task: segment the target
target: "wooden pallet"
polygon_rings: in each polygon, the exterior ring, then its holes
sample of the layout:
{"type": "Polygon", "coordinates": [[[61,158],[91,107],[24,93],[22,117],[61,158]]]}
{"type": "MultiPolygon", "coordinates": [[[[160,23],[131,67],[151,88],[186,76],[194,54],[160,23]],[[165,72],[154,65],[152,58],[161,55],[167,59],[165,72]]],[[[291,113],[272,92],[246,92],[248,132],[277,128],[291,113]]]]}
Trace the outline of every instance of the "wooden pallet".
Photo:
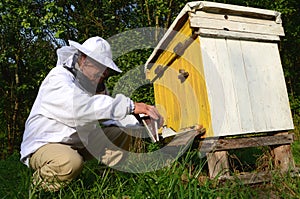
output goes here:
{"type": "Polygon", "coordinates": [[[210,178],[217,178],[221,181],[237,179],[237,178],[242,181],[246,184],[251,184],[263,182],[268,181],[272,178],[272,171],[257,172],[245,173],[241,175],[230,176],[230,169],[228,157],[228,150],[235,149],[247,148],[251,147],[270,146],[272,156],[276,171],[277,170],[283,172],[292,171],[294,175],[299,175],[299,171],[295,167],[295,165],[291,149],[291,144],[294,139],[294,134],[287,132],[277,132],[263,135],[257,135],[245,137],[233,138],[228,137],[218,138],[204,139],[200,141],[199,148],[201,152],[206,154],[208,163],[209,175],[210,178]]]}

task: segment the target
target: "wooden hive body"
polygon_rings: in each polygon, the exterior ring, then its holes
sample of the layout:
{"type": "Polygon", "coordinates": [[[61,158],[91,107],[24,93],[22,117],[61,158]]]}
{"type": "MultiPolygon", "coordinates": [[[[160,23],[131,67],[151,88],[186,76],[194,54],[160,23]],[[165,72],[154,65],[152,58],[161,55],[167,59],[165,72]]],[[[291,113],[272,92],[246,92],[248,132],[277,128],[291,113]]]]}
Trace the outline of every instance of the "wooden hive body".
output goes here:
{"type": "Polygon", "coordinates": [[[274,11],[210,2],[200,1],[188,3],[179,14],[147,61],[145,69],[147,78],[154,83],[155,101],[156,105],[165,118],[165,124],[177,131],[196,124],[202,124],[207,130],[206,136],[210,137],[287,130],[294,129],[289,103],[285,81],[278,48],[278,42],[284,34],[280,18],[280,13],[274,11]]]}

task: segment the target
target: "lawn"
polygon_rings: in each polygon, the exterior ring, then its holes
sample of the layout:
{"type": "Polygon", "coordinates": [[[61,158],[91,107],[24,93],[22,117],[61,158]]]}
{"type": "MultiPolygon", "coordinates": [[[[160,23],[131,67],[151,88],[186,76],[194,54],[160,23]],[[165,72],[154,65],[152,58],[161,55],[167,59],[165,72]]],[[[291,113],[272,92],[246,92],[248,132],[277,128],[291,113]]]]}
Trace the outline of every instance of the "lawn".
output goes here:
{"type": "MultiPolygon", "coordinates": [[[[18,198],[64,198],[68,199],[73,198],[122,198],[120,199],[134,198],[226,198],[300,198],[300,178],[290,176],[289,174],[282,174],[275,172],[271,181],[264,183],[252,185],[245,185],[241,182],[237,180],[220,183],[215,179],[209,179],[205,176],[207,172],[206,158],[200,158],[196,149],[191,148],[182,156],[171,165],[156,171],[143,173],[127,173],[111,169],[97,163],[97,161],[91,161],[86,164],[81,175],[66,188],[54,193],[49,192],[39,191],[34,188],[30,188],[30,184],[32,171],[19,162],[19,155],[15,154],[6,160],[0,161],[0,176],[2,183],[0,183],[0,196],[7,199],[18,198]]],[[[234,157],[232,163],[240,171],[253,169],[256,165],[255,160],[266,153],[263,148],[233,151],[230,156],[234,157]]],[[[300,161],[300,141],[295,141],[292,146],[295,162],[299,167],[300,161]]]]}

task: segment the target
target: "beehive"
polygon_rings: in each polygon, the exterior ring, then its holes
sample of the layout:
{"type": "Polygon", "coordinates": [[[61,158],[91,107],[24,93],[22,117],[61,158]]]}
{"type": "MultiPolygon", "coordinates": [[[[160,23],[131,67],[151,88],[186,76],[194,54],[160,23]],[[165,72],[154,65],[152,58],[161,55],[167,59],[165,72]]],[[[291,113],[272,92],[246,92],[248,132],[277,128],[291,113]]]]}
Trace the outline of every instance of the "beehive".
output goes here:
{"type": "Polygon", "coordinates": [[[278,48],[278,43],[284,34],[280,14],[275,11],[211,2],[199,1],[187,3],[165,34],[147,61],[145,68],[146,76],[154,85],[155,101],[156,105],[165,118],[165,124],[177,132],[184,128],[197,124],[201,124],[207,129],[206,136],[209,137],[289,130],[294,128],[289,103],[285,81],[278,48]]]}

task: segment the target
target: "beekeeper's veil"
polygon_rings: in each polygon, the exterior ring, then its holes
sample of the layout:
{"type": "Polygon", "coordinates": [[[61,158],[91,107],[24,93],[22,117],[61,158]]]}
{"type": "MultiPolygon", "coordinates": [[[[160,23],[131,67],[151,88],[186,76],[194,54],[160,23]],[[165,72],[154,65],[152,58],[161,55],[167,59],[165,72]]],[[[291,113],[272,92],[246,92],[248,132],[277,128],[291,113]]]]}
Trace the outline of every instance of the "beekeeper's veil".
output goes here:
{"type": "Polygon", "coordinates": [[[78,56],[80,52],[86,55],[90,58],[104,66],[118,72],[122,72],[112,60],[112,54],[110,46],[108,42],[102,38],[97,36],[98,37],[93,37],[86,40],[82,45],[74,41],[69,40],[70,46],[64,46],[56,51],[58,56],[57,65],[63,65],[67,69],[73,74],[80,85],[90,93],[94,93],[96,89],[94,85],[92,85],[88,79],[79,69],[77,62],[78,56]]]}
{"type": "Polygon", "coordinates": [[[72,64],[74,55],[76,55],[77,51],[79,51],[83,53],[94,60],[95,61],[113,70],[118,72],[122,72],[113,61],[112,59],[112,55],[111,48],[108,42],[102,38],[97,36],[88,39],[82,44],[80,44],[74,41],[69,40],[69,42],[70,46],[66,46],[61,48],[57,50],[58,60],[57,65],[68,65],[72,64]]]}

